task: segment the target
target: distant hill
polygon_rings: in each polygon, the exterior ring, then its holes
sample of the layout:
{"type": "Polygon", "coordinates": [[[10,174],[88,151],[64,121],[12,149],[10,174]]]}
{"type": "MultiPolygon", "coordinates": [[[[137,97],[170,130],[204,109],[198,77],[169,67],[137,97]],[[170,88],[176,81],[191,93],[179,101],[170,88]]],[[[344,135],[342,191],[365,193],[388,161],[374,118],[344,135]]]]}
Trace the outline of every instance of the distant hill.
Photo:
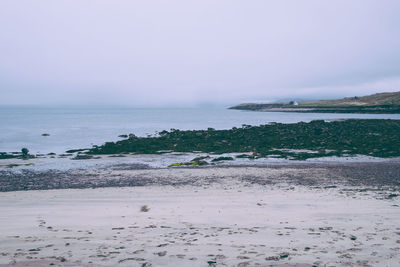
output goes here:
{"type": "Polygon", "coordinates": [[[392,105],[400,105],[400,90],[399,92],[395,92],[379,93],[371,95],[359,97],[348,97],[340,99],[334,100],[328,100],[308,101],[300,102],[298,106],[369,106],[392,105]]]}
{"type": "Polygon", "coordinates": [[[358,96],[332,100],[303,101],[298,103],[294,101],[289,102],[271,103],[260,104],[254,103],[246,103],[237,105],[229,108],[232,109],[258,111],[281,112],[321,112],[328,113],[326,112],[341,113],[400,113],[400,91],[398,92],[379,93],[371,95],[359,97],[358,96]]]}

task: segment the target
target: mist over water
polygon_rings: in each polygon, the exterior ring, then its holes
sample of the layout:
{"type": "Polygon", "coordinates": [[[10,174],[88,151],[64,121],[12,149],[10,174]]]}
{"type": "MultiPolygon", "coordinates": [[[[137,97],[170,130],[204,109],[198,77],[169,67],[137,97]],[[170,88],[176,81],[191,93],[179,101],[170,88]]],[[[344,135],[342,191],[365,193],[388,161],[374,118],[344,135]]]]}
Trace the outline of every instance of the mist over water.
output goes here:
{"type": "Polygon", "coordinates": [[[400,114],[341,114],[307,113],[253,112],[234,110],[229,110],[224,107],[192,108],[156,108],[80,107],[71,108],[37,107],[0,107],[0,152],[20,151],[21,147],[26,147],[33,153],[62,153],[69,149],[80,148],[89,148],[95,145],[100,145],[107,141],[113,141],[122,140],[117,135],[133,133],[138,136],[155,135],[157,131],[168,130],[172,128],[184,130],[205,129],[209,127],[217,129],[229,129],[233,127],[239,127],[243,124],[255,125],[266,124],[271,122],[292,123],[302,121],[307,122],[318,119],[363,118],[371,118],[400,119],[400,114]],[[47,132],[50,136],[41,136],[47,132]]]}

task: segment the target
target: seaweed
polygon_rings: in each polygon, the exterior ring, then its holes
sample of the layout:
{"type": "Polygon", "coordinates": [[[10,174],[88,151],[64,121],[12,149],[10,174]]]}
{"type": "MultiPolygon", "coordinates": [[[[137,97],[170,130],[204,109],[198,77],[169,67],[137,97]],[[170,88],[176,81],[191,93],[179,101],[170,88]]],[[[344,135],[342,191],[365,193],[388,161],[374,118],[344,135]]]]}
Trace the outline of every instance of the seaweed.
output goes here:
{"type": "Polygon", "coordinates": [[[4,152],[0,152],[0,159],[6,159],[17,158],[21,156],[16,154],[11,154],[4,152]]]}
{"type": "Polygon", "coordinates": [[[291,159],[300,160],[311,158],[329,156],[339,156],[364,155],[387,158],[400,156],[400,120],[368,119],[348,119],[350,120],[333,121],[329,122],[321,120],[312,121],[308,123],[302,122],[291,124],[278,123],[256,126],[245,125],[240,128],[233,128],[229,130],[217,130],[210,128],[206,130],[179,130],[175,129],[160,132],[159,136],[137,137],[114,142],[108,142],[100,146],[95,146],[86,153],[90,154],[118,154],[123,153],[156,154],[160,151],[183,152],[190,152],[199,151],[218,154],[229,153],[253,153],[249,155],[243,154],[236,157],[243,158],[252,158],[274,156],[291,159]],[[315,153],[303,152],[294,152],[290,150],[311,150],[315,153]],[[279,151],[284,149],[288,151],[279,151]]]}

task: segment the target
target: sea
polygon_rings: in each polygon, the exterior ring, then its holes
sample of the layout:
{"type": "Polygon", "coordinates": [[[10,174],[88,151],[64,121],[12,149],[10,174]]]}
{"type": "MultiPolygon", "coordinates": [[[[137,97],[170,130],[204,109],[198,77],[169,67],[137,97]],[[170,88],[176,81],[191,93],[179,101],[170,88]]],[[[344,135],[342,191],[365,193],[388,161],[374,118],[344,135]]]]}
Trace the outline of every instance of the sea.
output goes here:
{"type": "Polygon", "coordinates": [[[273,122],[284,123],[308,122],[314,120],[329,120],[354,118],[371,119],[400,119],[400,114],[354,114],[308,113],[264,112],[257,112],[233,110],[222,107],[174,108],[141,108],[119,107],[53,107],[37,106],[33,107],[23,106],[1,106],[0,111],[0,152],[9,152],[20,151],[24,147],[29,149],[30,153],[64,153],[67,149],[90,148],[94,145],[100,145],[106,142],[121,140],[119,135],[132,133],[138,136],[156,135],[158,131],[174,129],[188,130],[213,128],[218,129],[230,129],[234,127],[240,127],[244,124],[249,125],[259,125],[273,122]],[[42,136],[42,134],[49,134],[49,136],[42,136]]]}

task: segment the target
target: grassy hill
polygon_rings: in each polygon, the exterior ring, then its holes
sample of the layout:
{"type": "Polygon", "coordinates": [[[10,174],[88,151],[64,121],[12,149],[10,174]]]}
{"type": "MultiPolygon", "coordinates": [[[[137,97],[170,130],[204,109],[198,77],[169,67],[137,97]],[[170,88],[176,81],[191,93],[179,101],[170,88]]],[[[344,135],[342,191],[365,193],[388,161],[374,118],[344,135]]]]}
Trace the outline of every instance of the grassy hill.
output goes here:
{"type": "Polygon", "coordinates": [[[350,97],[334,100],[328,100],[308,101],[300,102],[298,106],[320,106],[318,107],[327,106],[371,106],[394,105],[400,105],[400,90],[399,92],[381,93],[366,96],[358,97],[350,97]]]}
{"type": "Polygon", "coordinates": [[[400,92],[392,92],[388,93],[379,93],[371,95],[359,97],[348,97],[340,99],[332,100],[304,101],[295,104],[287,102],[261,104],[253,103],[246,103],[237,105],[229,108],[232,109],[259,111],[282,112],[305,112],[336,113],[400,113],[400,92]]]}

